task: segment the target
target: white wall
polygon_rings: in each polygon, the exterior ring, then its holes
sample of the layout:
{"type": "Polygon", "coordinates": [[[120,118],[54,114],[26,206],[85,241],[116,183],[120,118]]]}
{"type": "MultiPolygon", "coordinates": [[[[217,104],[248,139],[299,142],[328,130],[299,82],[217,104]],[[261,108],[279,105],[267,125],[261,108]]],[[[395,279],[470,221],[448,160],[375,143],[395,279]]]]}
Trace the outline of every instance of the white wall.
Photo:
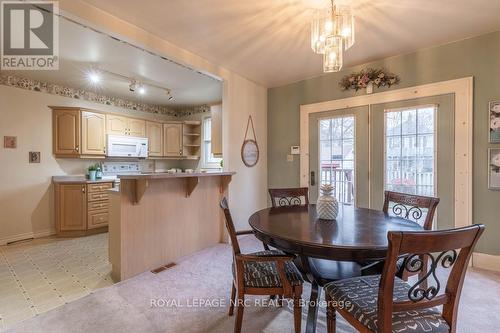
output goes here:
{"type": "Polygon", "coordinates": [[[149,50],[156,52],[178,62],[197,69],[218,76],[224,80],[223,109],[223,145],[224,165],[225,169],[238,172],[229,186],[230,205],[237,228],[248,228],[248,218],[250,213],[267,206],[267,88],[260,85],[188,51],[177,46],[159,37],[110,14],[79,0],[59,0],[61,13],[82,22],[149,50]],[[248,169],[241,161],[240,152],[248,115],[253,116],[260,152],[260,160],[256,166],[248,169]]]}

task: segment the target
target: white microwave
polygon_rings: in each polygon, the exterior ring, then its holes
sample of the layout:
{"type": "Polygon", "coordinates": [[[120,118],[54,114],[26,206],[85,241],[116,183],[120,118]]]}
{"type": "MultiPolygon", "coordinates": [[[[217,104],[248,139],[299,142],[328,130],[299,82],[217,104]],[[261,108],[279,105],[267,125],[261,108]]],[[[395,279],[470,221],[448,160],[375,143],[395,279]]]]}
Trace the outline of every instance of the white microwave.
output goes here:
{"type": "Polygon", "coordinates": [[[144,158],[148,157],[148,139],[141,137],[136,137],[113,135],[107,135],[107,157],[127,157],[144,158]]]}

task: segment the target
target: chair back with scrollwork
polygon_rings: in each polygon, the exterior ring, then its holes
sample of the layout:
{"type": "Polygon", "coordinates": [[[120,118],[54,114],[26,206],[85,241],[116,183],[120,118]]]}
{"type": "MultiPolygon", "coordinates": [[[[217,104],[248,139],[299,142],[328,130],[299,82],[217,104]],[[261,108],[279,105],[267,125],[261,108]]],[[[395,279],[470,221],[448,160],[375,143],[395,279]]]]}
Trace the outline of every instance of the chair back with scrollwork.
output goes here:
{"type": "Polygon", "coordinates": [[[269,193],[271,198],[272,206],[273,207],[291,206],[298,205],[309,205],[308,194],[308,190],[307,186],[302,188],[287,188],[269,189],[269,193]]]}
{"type": "Polygon", "coordinates": [[[383,209],[384,213],[401,217],[419,223],[426,230],[431,230],[435,211],[440,200],[439,198],[433,197],[421,196],[395,192],[389,191],[385,191],[385,197],[383,209]]]}
{"type": "Polygon", "coordinates": [[[456,332],[456,319],[459,300],[466,272],[467,266],[475,246],[484,229],[483,225],[478,224],[463,228],[439,231],[401,232],[388,232],[389,247],[379,287],[378,300],[378,322],[379,332],[392,332],[392,312],[404,312],[435,307],[443,304],[442,315],[450,327],[450,332],[456,332]],[[423,276],[419,276],[418,280],[414,284],[410,283],[407,293],[407,299],[394,301],[393,297],[394,289],[395,273],[397,269],[397,260],[402,256],[406,257],[403,269],[413,273],[422,271],[424,266],[422,258],[427,257],[430,265],[423,276]],[[442,272],[437,272],[437,268],[448,271],[448,277],[442,272]]]}

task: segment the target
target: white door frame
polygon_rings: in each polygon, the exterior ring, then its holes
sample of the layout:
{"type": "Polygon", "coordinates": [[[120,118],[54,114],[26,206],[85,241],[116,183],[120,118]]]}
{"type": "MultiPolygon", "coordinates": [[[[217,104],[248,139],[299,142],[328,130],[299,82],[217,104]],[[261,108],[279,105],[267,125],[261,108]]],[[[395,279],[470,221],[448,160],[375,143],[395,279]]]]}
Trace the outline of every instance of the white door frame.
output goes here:
{"type": "Polygon", "coordinates": [[[473,127],[473,76],[460,79],[452,80],[372,94],[299,106],[300,108],[300,186],[307,187],[309,183],[309,115],[313,113],[377,104],[448,94],[454,94],[455,98],[455,192],[454,197],[455,227],[460,227],[472,224],[472,197],[473,127]]]}

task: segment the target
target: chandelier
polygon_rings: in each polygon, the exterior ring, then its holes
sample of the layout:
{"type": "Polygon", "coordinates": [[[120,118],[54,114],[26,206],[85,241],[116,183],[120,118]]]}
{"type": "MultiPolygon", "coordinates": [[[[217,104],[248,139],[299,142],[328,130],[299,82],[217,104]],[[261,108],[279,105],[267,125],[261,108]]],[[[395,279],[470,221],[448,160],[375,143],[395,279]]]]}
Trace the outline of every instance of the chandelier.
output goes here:
{"type": "Polygon", "coordinates": [[[316,10],[314,14],[311,26],[311,47],[316,54],[323,54],[323,70],[325,73],[330,72],[337,72],[341,70],[343,63],[343,51],[349,49],[355,42],[355,25],[354,18],[351,7],[347,5],[338,5],[335,0],[331,0],[331,4],[326,8],[316,10]]]}

